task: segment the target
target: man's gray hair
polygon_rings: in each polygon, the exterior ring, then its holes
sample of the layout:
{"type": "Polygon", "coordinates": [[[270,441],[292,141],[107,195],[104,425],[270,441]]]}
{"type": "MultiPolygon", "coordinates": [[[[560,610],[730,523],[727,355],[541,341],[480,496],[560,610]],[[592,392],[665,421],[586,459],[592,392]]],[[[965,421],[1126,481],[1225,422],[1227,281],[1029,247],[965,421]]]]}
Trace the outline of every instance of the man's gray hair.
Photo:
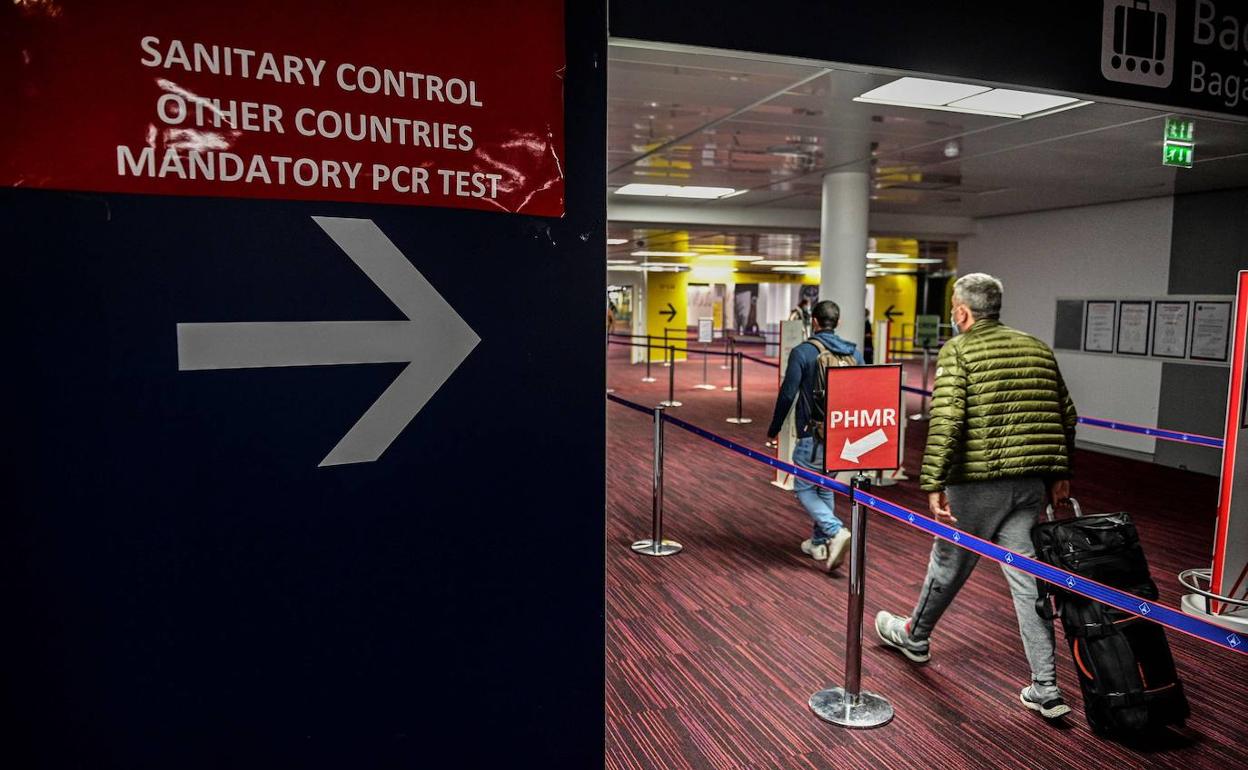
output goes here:
{"type": "Polygon", "coordinates": [[[995,277],[982,273],[972,273],[961,277],[954,283],[953,298],[958,302],[967,306],[975,318],[999,319],[1003,290],[1002,282],[995,277]]]}

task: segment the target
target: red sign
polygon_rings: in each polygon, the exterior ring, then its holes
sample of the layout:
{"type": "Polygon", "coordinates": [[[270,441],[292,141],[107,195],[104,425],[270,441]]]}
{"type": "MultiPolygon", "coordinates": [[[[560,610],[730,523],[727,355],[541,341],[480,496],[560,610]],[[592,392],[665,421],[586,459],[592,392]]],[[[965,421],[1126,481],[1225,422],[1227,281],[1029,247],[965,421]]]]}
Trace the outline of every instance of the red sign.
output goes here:
{"type": "Polygon", "coordinates": [[[563,0],[469,0],[447,3],[311,0],[267,2],[153,3],[148,0],[34,0],[12,4],[0,15],[2,62],[0,70],[0,184],[6,186],[133,193],[340,201],[441,206],[552,216],[564,214],[563,79],[565,62],[563,0]]]}
{"type": "Polygon", "coordinates": [[[827,372],[826,434],[825,469],[828,473],[852,470],[891,470],[900,467],[901,365],[876,365],[869,366],[830,367],[827,372]]]}

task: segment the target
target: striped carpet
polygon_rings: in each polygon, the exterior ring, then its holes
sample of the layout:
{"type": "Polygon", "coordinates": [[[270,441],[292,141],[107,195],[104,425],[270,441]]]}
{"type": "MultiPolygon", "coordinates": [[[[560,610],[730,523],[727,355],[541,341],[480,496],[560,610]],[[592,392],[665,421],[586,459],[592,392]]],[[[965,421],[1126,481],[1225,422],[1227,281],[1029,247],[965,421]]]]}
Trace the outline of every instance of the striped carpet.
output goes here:
{"type": "MultiPolygon", "coordinates": [[[[882,516],[872,516],[868,546],[863,688],[886,695],[896,710],[894,722],[878,730],[850,731],[821,722],[806,706],[812,692],[844,680],[846,581],[842,575],[828,576],[796,547],[809,533],[807,517],[790,494],[771,486],[768,469],[668,425],[667,432],[666,535],[686,547],[680,555],[659,559],[635,555],[627,546],[650,533],[651,422],[646,415],[608,405],[606,767],[623,769],[664,768],[1039,768],[1088,767],[1232,768],[1248,766],[1247,659],[1176,633],[1169,634],[1194,712],[1185,729],[1164,731],[1146,745],[1128,746],[1094,737],[1082,715],[1082,704],[1064,640],[1059,643],[1059,680],[1075,712],[1059,726],[1051,726],[1018,703],[1018,691],[1029,677],[1005,583],[996,563],[982,562],[932,637],[933,662],[918,668],[877,644],[869,622],[877,610],[910,611],[923,576],[931,538],[882,516]]],[[[1136,519],[1165,604],[1178,605],[1177,570],[1208,564],[1216,496],[1215,478],[1081,451],[1073,490],[1088,511],[1129,510],[1136,519]]],[[[685,403],[674,414],[740,442],[761,447],[776,388],[776,370],[746,361],[744,412],[754,423],[738,427],[724,421],[735,410],[735,394],[694,390],[703,368],[696,360],[677,365],[677,398],[685,403]]],[[[665,397],[667,369],[655,366],[658,383],[640,383],[643,367],[627,365],[623,347],[611,346],[608,380],[617,395],[649,405],[665,397]]],[[[921,510],[926,498],[913,481],[882,490],[887,499],[921,510]]],[[[905,469],[916,477],[922,439],[921,423],[910,423],[905,469]]],[[[711,381],[725,385],[727,373],[711,366],[711,381]]]]}

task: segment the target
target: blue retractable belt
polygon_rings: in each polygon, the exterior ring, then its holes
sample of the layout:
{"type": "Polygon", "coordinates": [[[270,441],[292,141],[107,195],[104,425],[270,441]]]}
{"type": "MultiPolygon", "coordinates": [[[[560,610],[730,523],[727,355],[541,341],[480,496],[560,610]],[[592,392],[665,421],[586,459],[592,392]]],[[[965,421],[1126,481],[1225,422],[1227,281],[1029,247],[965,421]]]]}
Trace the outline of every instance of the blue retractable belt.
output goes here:
{"type": "MultiPolygon", "coordinates": [[[[855,492],[847,485],[822,475],[782,461],[772,456],[747,447],[680,419],[664,414],[663,419],[675,426],[753,460],[848,496],[860,503],[897,520],[946,540],[980,555],[1015,568],[1067,590],[1233,651],[1248,654],[1244,639],[1225,628],[1158,603],[1151,602],[1017,553],[938,522],[931,518],[864,492],[855,492]]],[[[609,400],[650,416],[652,409],[608,393],[609,400]]]]}

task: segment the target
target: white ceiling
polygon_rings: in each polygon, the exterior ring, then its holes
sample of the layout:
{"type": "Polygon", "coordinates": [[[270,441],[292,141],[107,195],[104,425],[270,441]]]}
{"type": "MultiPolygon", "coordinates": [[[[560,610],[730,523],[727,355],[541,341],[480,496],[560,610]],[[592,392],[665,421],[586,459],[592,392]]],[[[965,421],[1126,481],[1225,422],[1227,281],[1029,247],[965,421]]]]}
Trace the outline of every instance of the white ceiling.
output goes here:
{"type": "MultiPolygon", "coordinates": [[[[662,51],[612,43],[609,48],[608,133],[609,206],[624,202],[663,205],[662,199],[616,196],[613,191],[630,182],[717,186],[750,190],[727,201],[694,202],[693,206],[818,211],[821,179],[824,172],[870,163],[872,178],[872,215],[980,217],[1248,185],[1248,128],[1242,123],[1196,118],[1196,165],[1188,170],[1161,166],[1163,124],[1168,112],[1125,105],[1096,103],[1043,117],[1021,120],[853,102],[852,98],[898,77],[829,67],[766,61],[723,53],[662,51]]],[[[612,222],[612,237],[633,237],[625,223],[612,222]]]]}

